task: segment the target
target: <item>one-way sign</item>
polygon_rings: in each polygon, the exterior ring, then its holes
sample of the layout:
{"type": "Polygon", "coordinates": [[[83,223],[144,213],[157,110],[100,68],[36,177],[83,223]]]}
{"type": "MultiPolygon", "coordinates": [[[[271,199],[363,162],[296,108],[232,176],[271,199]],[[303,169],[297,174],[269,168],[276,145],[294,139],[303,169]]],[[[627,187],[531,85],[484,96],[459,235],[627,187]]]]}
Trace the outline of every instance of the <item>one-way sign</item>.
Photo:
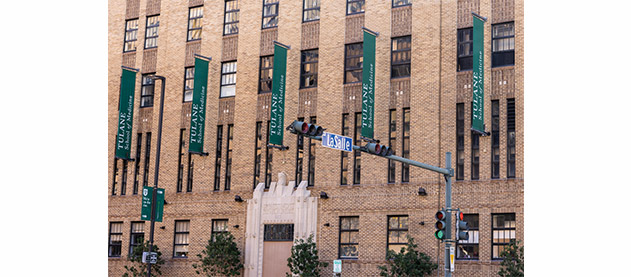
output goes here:
{"type": "Polygon", "coordinates": [[[352,138],[334,134],[330,133],[324,132],[322,136],[322,146],[329,148],[345,151],[350,152],[352,152],[353,148],[352,149],[353,142],[352,138]]]}

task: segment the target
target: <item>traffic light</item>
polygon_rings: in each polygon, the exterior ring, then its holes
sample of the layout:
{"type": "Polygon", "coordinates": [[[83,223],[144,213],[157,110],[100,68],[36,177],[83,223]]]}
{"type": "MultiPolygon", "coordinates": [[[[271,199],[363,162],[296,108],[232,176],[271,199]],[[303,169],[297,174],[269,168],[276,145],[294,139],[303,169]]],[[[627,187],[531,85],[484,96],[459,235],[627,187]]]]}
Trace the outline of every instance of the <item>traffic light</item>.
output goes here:
{"type": "Polygon", "coordinates": [[[367,143],[366,148],[367,152],[375,155],[384,156],[389,156],[393,154],[393,150],[390,147],[376,143],[367,143]]]}
{"type": "Polygon", "coordinates": [[[464,215],[463,213],[458,211],[457,213],[456,222],[456,240],[468,240],[469,238],[468,230],[469,228],[468,224],[464,219],[464,215]]]}
{"type": "Polygon", "coordinates": [[[290,132],[312,137],[321,136],[324,130],[325,129],[320,126],[300,121],[294,121],[289,127],[290,132]]]}
{"type": "Polygon", "coordinates": [[[437,229],[435,232],[435,236],[436,238],[441,240],[445,239],[446,234],[446,230],[447,225],[444,220],[446,219],[446,215],[444,211],[442,210],[441,210],[436,213],[435,217],[437,221],[435,224],[436,229],[437,229]]]}

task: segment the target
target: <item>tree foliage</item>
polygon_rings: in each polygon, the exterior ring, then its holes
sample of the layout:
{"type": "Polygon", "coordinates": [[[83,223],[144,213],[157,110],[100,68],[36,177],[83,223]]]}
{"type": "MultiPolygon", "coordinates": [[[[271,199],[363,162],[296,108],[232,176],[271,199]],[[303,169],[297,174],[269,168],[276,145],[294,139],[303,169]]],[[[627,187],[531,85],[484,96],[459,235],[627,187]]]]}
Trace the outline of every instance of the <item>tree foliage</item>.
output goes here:
{"type": "Polygon", "coordinates": [[[511,242],[501,251],[500,256],[503,260],[500,264],[501,268],[497,275],[504,277],[524,277],[524,246],[519,246],[520,242],[519,241],[511,240],[511,242]]]}
{"type": "Polygon", "coordinates": [[[210,276],[224,275],[225,276],[239,276],[244,267],[240,260],[240,256],[241,254],[234,240],[234,236],[229,232],[213,234],[213,237],[209,240],[205,250],[202,251],[202,254],[196,254],[200,259],[199,263],[192,264],[197,274],[201,275],[210,276]]]}
{"type": "Polygon", "coordinates": [[[297,240],[292,247],[291,252],[291,256],[287,259],[289,268],[291,273],[286,273],[286,277],[290,277],[296,275],[303,277],[320,277],[320,267],[327,267],[328,263],[319,261],[318,252],[315,242],[313,240],[313,235],[310,235],[306,241],[302,239],[297,240]]]}
{"type": "Polygon", "coordinates": [[[404,246],[398,253],[389,249],[386,256],[387,262],[386,266],[381,266],[377,267],[381,270],[380,276],[388,277],[401,276],[412,276],[417,277],[430,276],[432,272],[438,268],[438,265],[432,262],[430,257],[424,253],[417,251],[417,245],[412,237],[408,236],[408,242],[405,248],[404,246]]]}
{"type": "MultiPolygon", "coordinates": [[[[143,252],[149,252],[149,248],[150,246],[149,241],[145,241],[143,240],[138,246],[134,247],[129,259],[133,264],[130,266],[125,265],[124,267],[126,271],[122,276],[125,277],[141,277],[146,276],[147,268],[147,263],[142,263],[142,258],[143,252]]],[[[161,258],[162,254],[159,249],[157,245],[153,244],[153,252],[157,252],[157,263],[152,265],[151,276],[161,276],[161,265],[166,262],[161,258]]]]}

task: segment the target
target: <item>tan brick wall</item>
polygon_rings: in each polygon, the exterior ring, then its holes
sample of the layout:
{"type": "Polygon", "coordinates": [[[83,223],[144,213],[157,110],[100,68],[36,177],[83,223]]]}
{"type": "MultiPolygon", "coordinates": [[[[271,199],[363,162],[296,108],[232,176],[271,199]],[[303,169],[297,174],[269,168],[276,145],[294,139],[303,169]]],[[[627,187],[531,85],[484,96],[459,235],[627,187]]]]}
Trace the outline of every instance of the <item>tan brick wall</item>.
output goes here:
{"type": "MultiPolygon", "coordinates": [[[[478,213],[480,220],[480,261],[456,261],[457,270],[454,276],[492,276],[497,272],[499,263],[491,260],[491,213],[516,212],[518,240],[524,239],[523,204],[524,178],[523,161],[524,145],[523,132],[524,62],[523,1],[478,0],[415,1],[411,7],[391,9],[391,0],[366,0],[365,14],[345,16],[345,0],[321,0],[321,21],[302,24],[302,1],[280,1],[279,27],[261,31],[262,1],[240,1],[239,34],[222,37],[224,1],[126,0],[111,0],[109,4],[108,37],[108,221],[124,221],[122,258],[109,258],[109,276],[122,276],[128,252],[130,223],[140,219],[140,196],[132,194],[135,163],[129,162],[126,195],[120,196],[122,162],[118,162],[117,193],[112,196],[114,145],[117,123],[121,65],[137,68],[167,77],[166,85],[159,186],[166,189],[164,221],[156,224],[156,242],[167,262],[163,267],[163,276],[189,276],[194,274],[192,264],[210,236],[212,219],[226,218],[243,254],[245,247],[246,204],[233,201],[236,194],[247,200],[252,196],[255,121],[269,118],[269,95],[258,96],[259,57],[273,53],[273,39],[289,46],[287,70],[285,126],[298,117],[317,116],[318,123],[333,133],[341,134],[341,113],[349,113],[351,136],[354,128],[354,113],[361,110],[361,86],[343,84],[344,44],[363,41],[362,25],[377,32],[375,130],[375,138],[387,143],[389,109],[397,109],[397,144],[400,149],[402,133],[402,109],[409,106],[411,113],[411,159],[432,165],[445,166],[445,152],[452,152],[452,163],[455,167],[456,128],[455,103],[465,103],[465,126],[470,125],[471,72],[456,72],[457,28],[469,27],[471,10],[489,18],[485,31],[485,38],[491,38],[491,22],[515,21],[515,66],[491,69],[491,41],[485,41],[485,116],[486,129],[491,127],[490,100],[500,99],[500,179],[490,180],[490,137],[480,138],[480,181],[470,179],[470,133],[465,131],[465,179],[453,183],[453,205],[467,213],[478,213]],[[195,156],[193,192],[176,193],[180,127],[187,127],[189,104],[182,104],[184,67],[193,65],[194,53],[212,57],[209,70],[206,116],[205,150],[210,156],[195,156]],[[391,37],[412,35],[412,77],[390,80],[390,59],[391,37]],[[506,179],[506,98],[516,99],[517,167],[516,179],[506,179]],[[299,90],[300,50],[319,48],[318,89],[299,90]],[[189,259],[173,259],[174,220],[191,220],[189,259]],[[238,64],[236,96],[219,100],[221,61],[236,60],[238,64]],[[204,4],[202,41],[186,43],[188,7],[204,4]],[[146,16],[160,13],[158,49],[143,51],[146,16]],[[139,18],[138,49],[134,52],[122,54],[125,20],[129,18],[139,18]],[[232,177],[231,191],[224,191],[227,123],[234,125],[232,177]],[[220,191],[214,191],[215,152],[217,125],[224,125],[220,191]]],[[[409,215],[410,225],[409,234],[415,238],[421,250],[442,263],[443,246],[434,239],[433,215],[444,203],[444,178],[436,173],[410,166],[410,183],[400,183],[401,163],[396,164],[397,183],[387,184],[387,160],[366,154],[362,155],[361,185],[340,186],[340,153],[317,145],[314,195],[325,190],[330,198],[319,202],[317,239],[321,259],[330,262],[338,257],[339,216],[360,216],[359,260],[344,260],[344,276],[377,276],[377,266],[384,264],[388,215],[409,215]],[[416,194],[419,187],[424,187],[429,195],[421,197],[416,194]]],[[[136,147],[136,133],[143,132],[143,147],[146,132],[152,132],[149,184],[153,185],[161,82],[156,80],[154,108],[135,109],[132,156],[136,147]]],[[[273,182],[282,170],[292,179],[295,172],[296,138],[285,131],[285,144],[291,148],[287,151],[273,150],[273,182]]],[[[140,105],[141,74],[137,73],[135,107],[140,105]]],[[[349,184],[353,173],[352,152],[349,156],[349,184]]],[[[144,159],[143,148],[140,178],[142,185],[144,159]]],[[[149,222],[145,226],[145,238],[149,237],[149,222]]]]}

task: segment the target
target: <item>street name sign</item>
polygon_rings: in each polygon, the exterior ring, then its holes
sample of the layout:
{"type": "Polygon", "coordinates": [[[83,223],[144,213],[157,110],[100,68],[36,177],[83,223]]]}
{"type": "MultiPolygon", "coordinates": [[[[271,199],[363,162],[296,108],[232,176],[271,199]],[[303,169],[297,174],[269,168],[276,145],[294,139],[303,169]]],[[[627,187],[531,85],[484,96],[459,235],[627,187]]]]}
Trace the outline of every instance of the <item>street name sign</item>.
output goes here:
{"type": "Polygon", "coordinates": [[[330,133],[324,132],[322,136],[322,146],[329,148],[345,151],[350,152],[352,152],[353,139],[352,138],[339,135],[330,133]]]}

